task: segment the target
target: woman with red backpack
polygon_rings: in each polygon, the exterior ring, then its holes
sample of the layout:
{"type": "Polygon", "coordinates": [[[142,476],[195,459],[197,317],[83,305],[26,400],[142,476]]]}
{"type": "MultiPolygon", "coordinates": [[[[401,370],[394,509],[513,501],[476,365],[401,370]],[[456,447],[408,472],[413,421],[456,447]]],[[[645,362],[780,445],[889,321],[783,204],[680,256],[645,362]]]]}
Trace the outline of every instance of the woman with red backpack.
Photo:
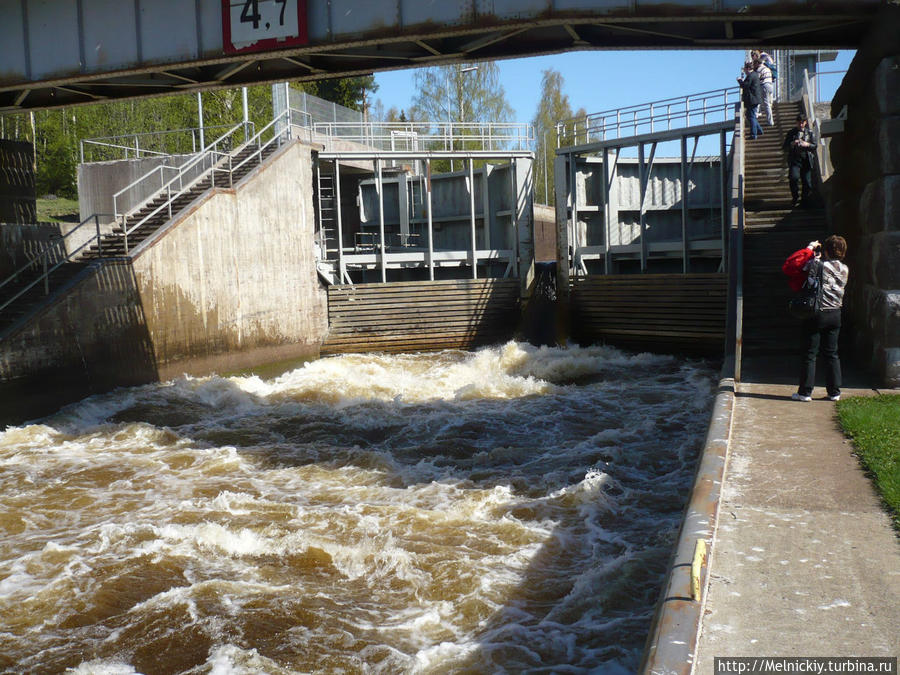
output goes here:
{"type": "Polygon", "coordinates": [[[804,345],[801,362],[798,391],[791,396],[793,400],[807,402],[811,400],[815,379],[816,361],[820,348],[825,362],[826,388],[828,398],[833,401],[840,400],[841,370],[838,352],[838,338],[841,326],[841,311],[844,292],[849,275],[849,267],[843,262],[847,249],[846,239],[834,234],[825,240],[824,247],[817,241],[813,241],[805,248],[793,253],[783,265],[783,270],[789,277],[789,283],[793,291],[799,291],[804,287],[817,289],[818,309],[812,317],[804,320],[802,326],[804,345]]]}

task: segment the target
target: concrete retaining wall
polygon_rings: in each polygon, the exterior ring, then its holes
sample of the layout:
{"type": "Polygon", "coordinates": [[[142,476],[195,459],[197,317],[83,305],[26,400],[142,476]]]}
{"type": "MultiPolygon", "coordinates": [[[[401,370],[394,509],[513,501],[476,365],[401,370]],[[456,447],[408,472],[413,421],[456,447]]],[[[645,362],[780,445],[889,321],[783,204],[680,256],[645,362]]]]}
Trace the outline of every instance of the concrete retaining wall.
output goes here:
{"type": "Polygon", "coordinates": [[[47,414],[64,404],[117,387],[145,383],[157,379],[157,369],[133,270],[127,261],[93,264],[68,286],[57,290],[51,303],[23,328],[0,342],[0,426],[47,414]]]}
{"type": "Polygon", "coordinates": [[[294,141],[231,189],[216,189],[199,198],[182,216],[135,250],[132,260],[95,262],[66,287],[56,291],[51,300],[30,322],[0,343],[0,425],[37,417],[92,393],[181,375],[237,370],[258,364],[316,355],[327,330],[327,299],[317,277],[313,248],[312,163],[311,148],[294,141]]]}
{"type": "Polygon", "coordinates": [[[859,361],[870,366],[884,386],[900,387],[900,152],[900,41],[900,6],[885,6],[853,61],[832,105],[832,116],[836,117],[846,104],[847,114],[844,133],[832,139],[831,149],[834,174],[829,183],[834,230],[847,238],[849,247],[850,282],[845,300],[845,313],[852,323],[852,349],[859,361]]]}
{"type": "Polygon", "coordinates": [[[316,354],[327,329],[327,298],[317,276],[313,246],[312,160],[310,147],[294,141],[232,189],[217,189],[210,198],[202,198],[158,237],[141,245],[134,254],[134,270],[156,359],[163,379],[184,372],[203,372],[239,369],[264,360],[278,360],[316,354]]]}
{"type": "MultiPolygon", "coordinates": [[[[77,174],[79,198],[80,221],[96,214],[113,214],[113,195],[154,169],[160,166],[178,167],[189,159],[191,155],[176,155],[170,156],[88,163],[79,165],[77,174]]],[[[127,211],[149,197],[162,186],[162,178],[159,183],[150,181],[132,189],[123,196],[127,201],[118,203],[120,211],[127,211]]],[[[112,222],[112,218],[107,215],[100,222],[105,223],[112,222]]],[[[174,172],[165,172],[166,179],[174,178],[174,172]]]]}

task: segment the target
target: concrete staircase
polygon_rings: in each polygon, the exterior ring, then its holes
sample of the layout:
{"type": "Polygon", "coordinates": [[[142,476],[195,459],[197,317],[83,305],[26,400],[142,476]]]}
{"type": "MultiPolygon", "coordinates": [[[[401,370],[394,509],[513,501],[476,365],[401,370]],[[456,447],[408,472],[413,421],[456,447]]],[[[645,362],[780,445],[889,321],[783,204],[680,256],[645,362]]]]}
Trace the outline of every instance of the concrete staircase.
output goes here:
{"type": "Polygon", "coordinates": [[[795,118],[800,110],[799,103],[784,103],[775,105],[775,127],[763,125],[764,135],[752,141],[747,135],[745,147],[745,207],[743,295],[743,353],[750,355],[794,353],[797,349],[798,322],[787,313],[787,304],[792,294],[781,266],[790,253],[804,246],[812,239],[824,239],[827,229],[824,210],[818,206],[810,208],[792,208],[786,159],[781,147],[786,134],[795,124],[795,118]]]}
{"type": "Polygon", "coordinates": [[[249,146],[241,150],[232,157],[232,165],[243,164],[231,172],[230,180],[226,167],[199,181],[172,201],[171,218],[167,207],[160,209],[167,201],[166,193],[161,193],[146,203],[142,207],[125,218],[125,226],[119,225],[114,228],[111,233],[103,236],[98,244],[92,244],[82,258],[88,260],[103,257],[120,257],[126,255],[124,231],[131,228],[146,218],[147,220],[127,235],[128,252],[152,235],[168,222],[173,219],[200,196],[213,187],[230,187],[262,163],[277,149],[277,145],[273,144],[264,149],[259,156],[251,157],[258,149],[254,146],[249,146]],[[159,208],[159,212],[147,218],[147,217],[159,208]]]}
{"type": "MultiPolygon", "coordinates": [[[[95,259],[127,256],[123,226],[120,224],[89,247],[73,260],[66,261],[48,276],[46,286],[43,280],[32,287],[0,312],[0,340],[7,331],[45,303],[50,296],[70,282],[95,259]]],[[[158,231],[198,198],[213,187],[231,187],[267,159],[278,148],[277,144],[269,144],[259,155],[251,156],[259,149],[254,145],[246,146],[231,157],[231,166],[243,164],[229,174],[226,163],[214,173],[214,184],[211,176],[205,177],[173,200],[170,219],[168,207],[163,208],[136,229],[128,234],[127,241],[128,252],[158,231]]],[[[0,305],[18,293],[43,274],[43,268],[37,264],[20,273],[15,280],[0,289],[0,305]]],[[[125,218],[125,228],[131,228],[167,202],[167,194],[162,192],[125,218]]]]}

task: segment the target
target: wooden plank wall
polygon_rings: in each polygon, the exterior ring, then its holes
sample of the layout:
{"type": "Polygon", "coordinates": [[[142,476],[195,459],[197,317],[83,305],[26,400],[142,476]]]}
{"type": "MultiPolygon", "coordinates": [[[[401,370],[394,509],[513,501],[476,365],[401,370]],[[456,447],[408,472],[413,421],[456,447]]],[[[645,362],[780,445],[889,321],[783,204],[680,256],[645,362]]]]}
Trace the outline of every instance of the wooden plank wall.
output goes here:
{"type": "Polygon", "coordinates": [[[631,275],[598,275],[573,278],[571,283],[572,337],[581,344],[603,342],[628,348],[712,355],[722,355],[726,320],[727,278],[724,274],[637,274],[631,275]]]}
{"type": "Polygon", "coordinates": [[[508,341],[512,337],[519,322],[519,279],[478,279],[382,283],[332,286],[328,288],[329,334],[321,350],[322,354],[349,352],[413,352],[456,348],[463,349],[508,341]]]}

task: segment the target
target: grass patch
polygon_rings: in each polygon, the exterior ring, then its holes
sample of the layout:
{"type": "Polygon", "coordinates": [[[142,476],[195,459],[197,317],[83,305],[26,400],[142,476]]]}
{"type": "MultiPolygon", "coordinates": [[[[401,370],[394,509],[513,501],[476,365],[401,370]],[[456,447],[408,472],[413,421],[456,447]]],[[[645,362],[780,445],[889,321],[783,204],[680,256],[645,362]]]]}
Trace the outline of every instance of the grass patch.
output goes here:
{"type": "Polygon", "coordinates": [[[37,222],[60,222],[77,223],[80,221],[78,200],[62,198],[57,198],[53,199],[36,199],[37,222]]]}
{"type": "Polygon", "coordinates": [[[854,397],[841,400],[837,406],[838,417],[845,433],[852,440],[861,462],[873,477],[878,490],[891,513],[895,528],[900,529],[900,394],[885,394],[872,397],[854,397]]]}

